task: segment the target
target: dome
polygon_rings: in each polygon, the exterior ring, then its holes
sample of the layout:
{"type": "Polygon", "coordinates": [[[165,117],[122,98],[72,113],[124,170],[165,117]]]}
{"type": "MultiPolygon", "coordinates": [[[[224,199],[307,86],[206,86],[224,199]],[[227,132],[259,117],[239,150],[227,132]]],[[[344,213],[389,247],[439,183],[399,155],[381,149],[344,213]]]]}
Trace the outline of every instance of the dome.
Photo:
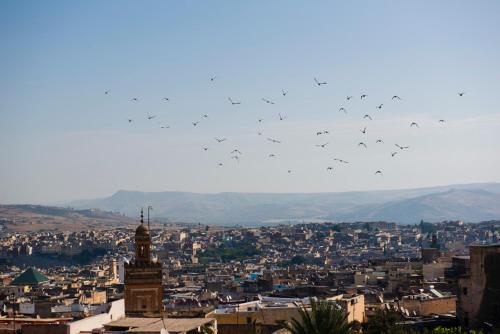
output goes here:
{"type": "Polygon", "coordinates": [[[139,235],[145,235],[143,236],[149,235],[149,231],[147,227],[142,223],[137,227],[135,234],[136,236],[139,235]]]}

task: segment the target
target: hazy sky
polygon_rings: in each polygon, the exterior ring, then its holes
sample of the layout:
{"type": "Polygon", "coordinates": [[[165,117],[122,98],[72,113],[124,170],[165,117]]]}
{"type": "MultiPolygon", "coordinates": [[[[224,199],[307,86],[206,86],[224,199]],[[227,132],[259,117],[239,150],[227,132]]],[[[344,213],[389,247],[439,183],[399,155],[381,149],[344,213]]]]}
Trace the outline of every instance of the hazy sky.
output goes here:
{"type": "Polygon", "coordinates": [[[205,192],[321,192],[416,187],[457,183],[500,181],[500,1],[493,1],[174,1],[6,1],[0,1],[0,203],[47,202],[107,196],[120,189],[151,191],[175,190],[205,192]],[[238,164],[229,153],[237,147],[243,153],[238,164]],[[410,149],[400,152],[393,144],[410,145],[410,149]],[[351,162],[346,166],[333,161],[334,156],[351,162]],[[329,83],[320,87],[314,85],[313,77],[329,83]],[[225,143],[216,144],[215,136],[228,138],[225,143]],[[403,99],[397,103],[390,100],[395,93],[403,99]],[[243,102],[232,107],[228,97],[243,102]],[[279,139],[282,144],[267,142],[268,137],[279,139]],[[331,134],[317,136],[316,131],[328,130],[331,134]],[[417,121],[421,128],[409,128],[412,121],[417,121]],[[363,120],[363,114],[370,114],[374,121],[363,120]],[[161,129],[159,123],[170,125],[171,129],[161,129]],[[362,140],[369,149],[356,146],[362,140]],[[274,105],[264,103],[261,98],[272,100],[274,105]],[[327,172],[327,166],[334,166],[334,173],[327,172]],[[342,105],[349,113],[337,112],[342,105]],[[281,122],[277,113],[287,116],[281,122]],[[314,146],[329,143],[324,149],[314,146]],[[355,97],[347,103],[347,94],[355,97]],[[380,112],[375,106],[385,104],[380,112]],[[366,135],[359,132],[366,125],[366,135]],[[384,144],[374,144],[379,137],[384,144]],[[379,169],[384,175],[373,175],[379,169]],[[190,122],[199,120],[195,128],[190,122]],[[361,101],[363,92],[369,96],[361,101]]]}

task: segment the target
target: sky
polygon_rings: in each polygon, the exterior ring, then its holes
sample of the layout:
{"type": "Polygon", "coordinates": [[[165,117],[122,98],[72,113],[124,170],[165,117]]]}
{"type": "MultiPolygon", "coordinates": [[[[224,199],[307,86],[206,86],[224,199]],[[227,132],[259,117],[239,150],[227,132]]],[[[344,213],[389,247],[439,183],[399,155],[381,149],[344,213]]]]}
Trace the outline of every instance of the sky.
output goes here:
{"type": "Polygon", "coordinates": [[[500,182],[500,2],[494,1],[188,1],[34,1],[5,0],[0,2],[0,203],[49,203],[108,196],[119,190],[218,192],[326,192],[406,188],[477,182],[500,182]],[[242,152],[238,162],[230,152],[235,149],[242,152]],[[316,86],[314,77],[328,84],[316,86]],[[400,151],[394,144],[410,146],[400,151]],[[344,159],[350,164],[342,164],[332,159],[344,159]],[[227,138],[219,145],[214,137],[227,138]],[[279,139],[281,143],[271,143],[268,138],[279,139]],[[229,97],[242,104],[231,105],[229,97]],[[400,101],[390,99],[394,94],[401,97],[400,101]]]}

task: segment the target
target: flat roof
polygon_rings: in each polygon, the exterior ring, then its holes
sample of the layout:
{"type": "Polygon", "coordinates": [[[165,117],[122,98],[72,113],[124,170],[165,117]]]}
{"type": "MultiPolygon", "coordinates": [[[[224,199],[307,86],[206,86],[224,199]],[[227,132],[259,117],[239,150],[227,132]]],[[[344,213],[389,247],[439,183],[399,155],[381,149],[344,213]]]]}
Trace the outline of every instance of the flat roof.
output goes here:
{"type": "Polygon", "coordinates": [[[104,325],[107,327],[122,327],[131,328],[126,332],[147,333],[158,333],[163,328],[170,332],[186,332],[192,330],[209,323],[213,322],[216,319],[210,318],[162,318],[151,318],[124,317],[125,318],[113,321],[104,325]]]}

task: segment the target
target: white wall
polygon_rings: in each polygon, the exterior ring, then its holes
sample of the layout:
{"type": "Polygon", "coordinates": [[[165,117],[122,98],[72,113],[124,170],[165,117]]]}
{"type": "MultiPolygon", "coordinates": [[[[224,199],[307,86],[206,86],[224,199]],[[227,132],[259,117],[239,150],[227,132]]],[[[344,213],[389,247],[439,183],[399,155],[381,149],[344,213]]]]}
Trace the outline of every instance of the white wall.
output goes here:
{"type": "Polygon", "coordinates": [[[108,323],[115,320],[119,319],[125,316],[124,299],[120,299],[111,303],[110,310],[106,313],[101,314],[93,316],[80,320],[69,323],[69,334],[77,334],[81,331],[90,331],[96,328],[102,328],[104,324],[108,323]]]}

